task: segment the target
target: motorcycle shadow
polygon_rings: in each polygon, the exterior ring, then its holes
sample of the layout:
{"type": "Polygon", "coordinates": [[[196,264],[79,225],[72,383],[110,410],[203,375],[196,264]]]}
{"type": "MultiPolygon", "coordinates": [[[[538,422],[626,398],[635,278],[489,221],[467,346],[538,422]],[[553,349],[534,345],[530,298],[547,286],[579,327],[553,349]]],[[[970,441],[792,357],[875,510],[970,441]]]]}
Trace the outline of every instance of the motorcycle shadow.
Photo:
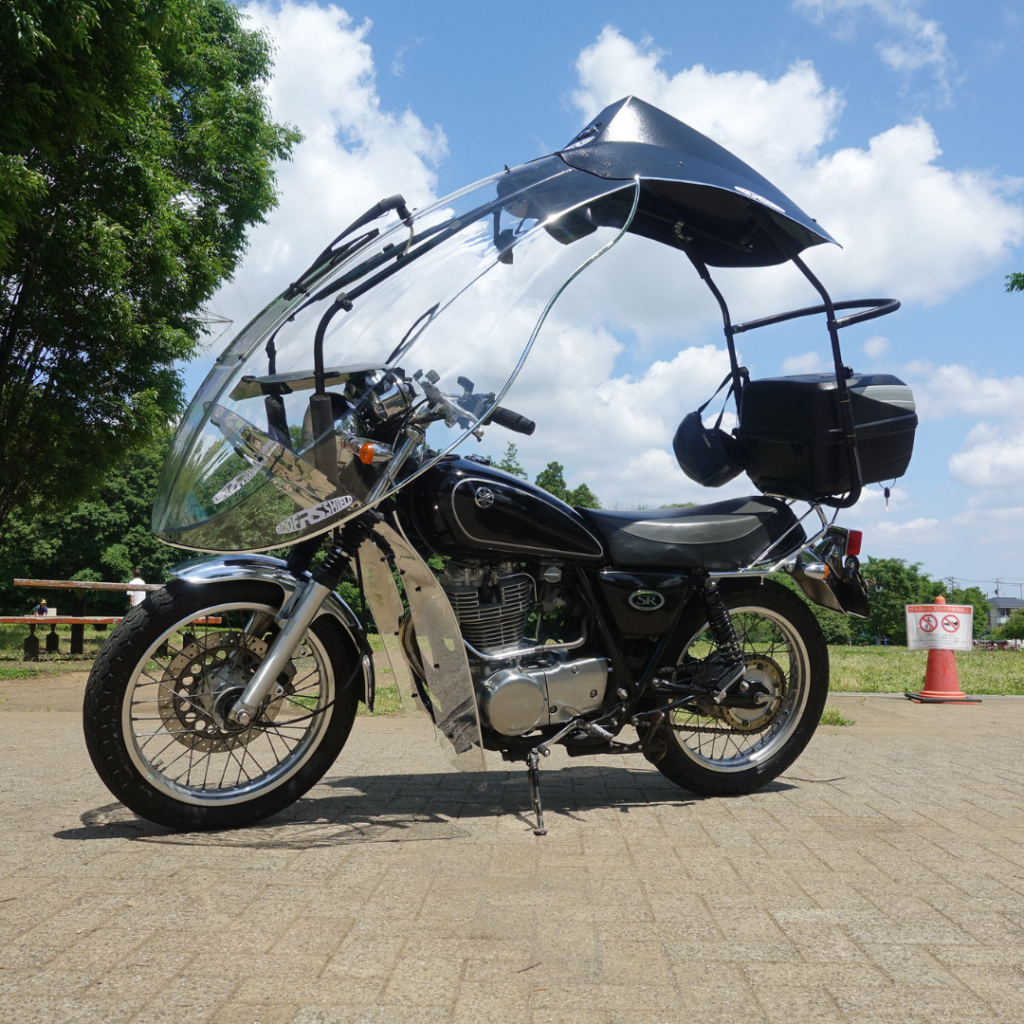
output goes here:
{"type": "MultiPolygon", "coordinates": [[[[237,830],[177,833],[141,818],[118,802],[83,812],[80,826],[53,833],[56,839],[87,841],[116,839],[172,845],[300,850],[363,843],[466,839],[493,825],[493,818],[504,818],[517,830],[528,832],[534,827],[525,774],[522,770],[471,773],[437,772],[339,777],[323,779],[315,791],[283,811],[252,826],[237,830]]],[[[657,773],[612,766],[575,766],[542,773],[544,807],[549,829],[558,825],[557,821],[587,823],[589,813],[607,810],[621,814],[652,808],[686,808],[706,799],[683,791],[657,773]]],[[[790,784],[777,780],[761,789],[762,793],[793,789],[790,784]]]]}

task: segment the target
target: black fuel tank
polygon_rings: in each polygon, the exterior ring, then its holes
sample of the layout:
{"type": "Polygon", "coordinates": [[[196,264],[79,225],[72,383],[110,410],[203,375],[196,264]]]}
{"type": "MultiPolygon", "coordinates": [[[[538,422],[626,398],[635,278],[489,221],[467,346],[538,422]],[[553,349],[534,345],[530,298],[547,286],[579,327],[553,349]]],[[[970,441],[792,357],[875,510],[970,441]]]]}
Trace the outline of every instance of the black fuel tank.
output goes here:
{"type": "Polygon", "coordinates": [[[503,555],[516,559],[535,557],[560,561],[600,562],[605,555],[600,541],[591,533],[578,513],[546,491],[509,474],[473,460],[450,457],[435,465],[398,496],[400,505],[425,543],[441,555],[479,558],[484,555],[503,555]]]}

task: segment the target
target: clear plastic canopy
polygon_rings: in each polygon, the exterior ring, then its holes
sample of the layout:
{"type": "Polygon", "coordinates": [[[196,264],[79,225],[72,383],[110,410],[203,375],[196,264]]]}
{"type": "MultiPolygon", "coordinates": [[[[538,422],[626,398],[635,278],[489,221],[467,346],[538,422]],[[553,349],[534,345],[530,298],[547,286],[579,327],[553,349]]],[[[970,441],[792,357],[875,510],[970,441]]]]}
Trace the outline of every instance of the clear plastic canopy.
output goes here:
{"type": "Polygon", "coordinates": [[[177,432],[159,484],[153,514],[154,533],[168,544],[210,552],[270,550],[321,533],[386,497],[477,430],[514,381],[550,309],[567,283],[622,236],[636,212],[639,183],[603,180],[552,155],[495,176],[453,194],[382,233],[369,229],[344,256],[308,273],[237,334],[195,396],[177,432]],[[401,474],[388,460],[365,459],[367,441],[388,453],[408,439],[395,425],[409,423],[433,392],[456,397],[468,384],[475,395],[487,394],[490,400],[434,423],[401,474]],[[317,389],[316,339],[322,343],[321,388],[317,389]]]}

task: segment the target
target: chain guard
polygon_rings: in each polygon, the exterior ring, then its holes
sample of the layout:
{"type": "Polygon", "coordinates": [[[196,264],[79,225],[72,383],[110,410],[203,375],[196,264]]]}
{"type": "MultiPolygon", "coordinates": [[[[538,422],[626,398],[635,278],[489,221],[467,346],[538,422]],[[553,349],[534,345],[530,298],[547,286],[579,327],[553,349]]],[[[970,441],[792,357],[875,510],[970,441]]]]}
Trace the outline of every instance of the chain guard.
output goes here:
{"type": "Polygon", "coordinates": [[[754,681],[758,683],[771,694],[772,699],[753,714],[746,708],[725,707],[715,704],[710,698],[701,698],[701,708],[695,713],[707,718],[720,719],[727,727],[708,725],[688,725],[672,721],[669,726],[679,732],[728,735],[738,732],[751,734],[765,731],[773,723],[786,682],[785,673],[777,662],[765,655],[748,653],[745,657],[746,667],[744,678],[754,677],[754,681]]]}

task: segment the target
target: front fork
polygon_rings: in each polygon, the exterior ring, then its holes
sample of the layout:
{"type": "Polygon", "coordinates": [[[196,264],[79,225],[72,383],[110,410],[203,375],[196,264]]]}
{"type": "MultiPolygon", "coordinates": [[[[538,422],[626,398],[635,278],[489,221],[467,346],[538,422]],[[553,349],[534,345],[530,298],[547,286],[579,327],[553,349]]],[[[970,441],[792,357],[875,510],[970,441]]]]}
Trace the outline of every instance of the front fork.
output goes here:
{"type": "MultiPolygon", "coordinates": [[[[379,519],[378,514],[371,511],[348,524],[335,538],[327,557],[301,590],[297,590],[275,619],[281,630],[271,643],[265,657],[228,713],[230,719],[242,726],[249,724],[270,695],[280,675],[284,671],[325,601],[336,588],[352,554],[379,519]]],[[[310,558],[317,545],[303,551],[310,558]]]]}

